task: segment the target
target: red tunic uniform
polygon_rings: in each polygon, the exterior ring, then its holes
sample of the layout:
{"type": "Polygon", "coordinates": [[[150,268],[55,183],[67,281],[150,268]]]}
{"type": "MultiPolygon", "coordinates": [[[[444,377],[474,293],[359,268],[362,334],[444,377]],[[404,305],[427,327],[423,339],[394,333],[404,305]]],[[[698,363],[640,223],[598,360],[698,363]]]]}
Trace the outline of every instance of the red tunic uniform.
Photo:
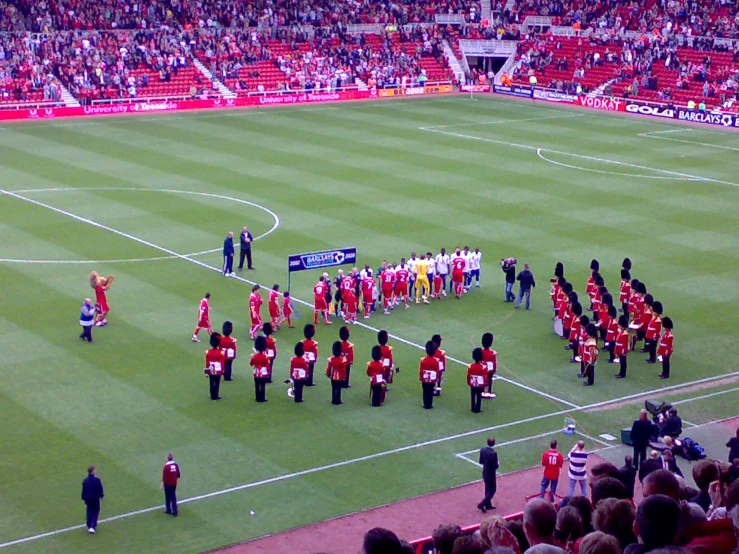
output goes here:
{"type": "Polygon", "coordinates": [[[629,334],[627,330],[619,328],[619,331],[615,341],[614,355],[619,358],[627,355],[629,351],[629,334]]]}
{"type": "Polygon", "coordinates": [[[419,378],[422,383],[436,383],[440,375],[439,368],[439,361],[434,357],[428,357],[428,356],[421,359],[419,370],[419,378]]]}
{"type": "Polygon", "coordinates": [[[591,301],[593,297],[597,291],[597,287],[595,284],[594,278],[592,273],[587,282],[586,289],[586,294],[590,297],[591,301]]]}
{"type": "Polygon", "coordinates": [[[437,361],[437,366],[440,373],[438,378],[441,379],[441,374],[445,373],[446,367],[446,360],[445,351],[439,348],[434,354],[434,357],[437,361]]]}
{"type": "Polygon", "coordinates": [[[346,303],[348,299],[348,295],[353,292],[354,284],[354,280],[349,276],[344,276],[341,281],[341,288],[342,300],[346,303]]]}
{"type": "Polygon", "coordinates": [[[619,334],[620,329],[617,320],[612,318],[608,318],[608,321],[605,325],[606,332],[605,341],[606,342],[610,343],[616,340],[619,334]]]}
{"type": "Polygon", "coordinates": [[[341,344],[342,355],[343,355],[348,365],[352,365],[354,362],[354,346],[352,342],[346,341],[342,341],[341,344]]]}
{"type": "Polygon", "coordinates": [[[270,336],[266,338],[267,347],[264,353],[270,361],[270,365],[272,366],[277,355],[276,341],[270,336]]]}
{"type": "Polygon", "coordinates": [[[313,364],[317,361],[318,357],[318,343],[310,339],[304,339],[302,342],[304,349],[304,357],[309,364],[313,364]]]}
{"type": "Polygon", "coordinates": [[[673,352],[673,341],[674,339],[672,331],[668,329],[664,333],[661,338],[658,348],[657,352],[658,356],[666,357],[670,356],[673,352]]]}
{"type": "Polygon", "coordinates": [[[408,295],[409,272],[407,268],[400,268],[396,270],[395,275],[396,280],[395,291],[396,296],[404,297],[408,295]]]}
{"type": "Polygon", "coordinates": [[[290,363],[290,376],[294,381],[299,380],[306,380],[308,376],[308,363],[304,357],[292,357],[290,363]]]}
{"type": "Polygon", "coordinates": [[[219,345],[219,347],[222,351],[226,360],[232,360],[236,358],[237,354],[237,350],[236,341],[233,337],[229,336],[222,336],[219,345]]]}
{"type": "Polygon", "coordinates": [[[99,285],[94,288],[96,299],[97,308],[100,314],[104,316],[110,311],[105,291],[107,290],[107,286],[99,285]]]}
{"type": "Polygon", "coordinates": [[[268,306],[271,319],[274,320],[279,317],[279,293],[274,290],[269,290],[269,302],[268,306]]]}
{"type": "Polygon", "coordinates": [[[210,375],[222,375],[224,371],[225,359],[223,352],[217,348],[215,349],[210,349],[206,351],[205,360],[205,370],[210,375]]]}
{"type": "Polygon", "coordinates": [[[364,304],[371,304],[373,301],[373,292],[375,285],[374,279],[368,276],[361,280],[361,287],[364,304]]]}
{"type": "Polygon", "coordinates": [[[630,299],[631,295],[631,285],[629,280],[623,279],[622,280],[620,285],[619,302],[624,303],[628,303],[630,299]]]}
{"type": "Polygon", "coordinates": [[[347,370],[346,369],[347,365],[344,356],[338,357],[334,356],[328,359],[328,363],[326,371],[326,375],[333,381],[346,381],[347,370]]]}
{"type": "Polygon", "coordinates": [[[662,318],[657,314],[653,314],[653,315],[648,325],[646,330],[645,339],[649,341],[656,341],[659,337],[662,330],[662,318]]]}
{"type": "Polygon", "coordinates": [[[473,363],[468,366],[467,377],[467,384],[472,388],[484,388],[488,382],[488,369],[481,363],[473,363]]]}
{"type": "Polygon", "coordinates": [[[256,378],[262,378],[266,379],[270,377],[271,371],[269,360],[265,353],[259,352],[253,354],[250,361],[250,366],[253,367],[253,376],[256,378]]]}
{"type": "Polygon", "coordinates": [[[570,341],[575,341],[579,340],[579,337],[581,333],[582,326],[579,318],[574,316],[571,323],[570,332],[570,341]]]}
{"type": "Polygon", "coordinates": [[[324,282],[320,282],[315,285],[313,290],[314,294],[314,309],[317,311],[323,311],[327,310],[326,296],[327,288],[324,282]]]}
{"type": "Polygon", "coordinates": [[[381,288],[382,292],[384,298],[388,299],[393,296],[393,291],[395,280],[395,275],[391,270],[387,269],[381,272],[380,275],[381,288]]]}
{"type": "Polygon", "coordinates": [[[495,350],[484,348],[482,351],[482,363],[486,369],[489,376],[494,375],[497,371],[497,353],[495,350]]]}
{"type": "Polygon", "coordinates": [[[385,373],[385,369],[381,361],[375,361],[373,360],[367,364],[367,374],[370,379],[370,386],[380,385],[386,383],[385,373]]]}
{"type": "Polygon", "coordinates": [[[596,364],[598,356],[597,343],[595,339],[591,338],[585,341],[582,354],[584,366],[596,364]]]}

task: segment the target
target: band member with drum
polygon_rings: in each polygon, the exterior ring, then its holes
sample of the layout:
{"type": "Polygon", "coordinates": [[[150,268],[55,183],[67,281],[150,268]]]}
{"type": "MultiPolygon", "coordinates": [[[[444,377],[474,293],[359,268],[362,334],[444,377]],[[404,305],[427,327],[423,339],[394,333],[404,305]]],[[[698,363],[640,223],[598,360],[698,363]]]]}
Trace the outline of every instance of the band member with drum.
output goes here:
{"type": "Polygon", "coordinates": [[[381,407],[384,401],[386,389],[385,370],[383,364],[382,347],[376,344],[372,349],[371,353],[372,361],[368,362],[367,367],[367,374],[370,379],[370,389],[371,403],[372,407],[381,407]]]}
{"type": "Polygon", "coordinates": [[[258,336],[255,340],[254,348],[256,352],[252,355],[249,366],[253,367],[253,374],[255,386],[255,391],[256,401],[261,403],[269,401],[266,397],[266,386],[271,376],[271,371],[268,357],[265,353],[267,349],[267,339],[263,336],[258,336]]]}
{"type": "Polygon", "coordinates": [[[471,411],[474,413],[480,413],[482,396],[488,381],[488,370],[483,364],[483,352],[482,348],[475,348],[472,353],[473,363],[468,366],[467,377],[467,382],[470,387],[471,397],[471,411]]]}
{"type": "Polygon", "coordinates": [[[212,333],[209,338],[211,349],[206,351],[205,360],[205,374],[209,377],[210,389],[210,394],[211,400],[220,400],[219,392],[221,377],[223,375],[225,363],[225,358],[220,346],[221,336],[217,333],[212,333]]]}
{"type": "Polygon", "coordinates": [[[598,328],[593,322],[587,325],[586,330],[587,338],[584,343],[582,356],[584,368],[584,377],[587,379],[583,386],[592,386],[594,383],[595,367],[598,357],[598,348],[597,344],[598,328]]]}
{"type": "Polygon", "coordinates": [[[494,335],[491,333],[484,333],[482,337],[482,363],[486,370],[487,375],[486,384],[487,392],[482,391],[482,398],[495,398],[495,394],[493,392],[493,387],[494,377],[497,371],[497,352],[491,348],[494,341],[494,335]]]}
{"type": "Polygon", "coordinates": [[[308,376],[304,385],[310,387],[315,386],[314,377],[314,368],[315,364],[318,359],[318,343],[312,339],[315,335],[315,326],[312,324],[306,324],[303,333],[305,338],[302,342],[305,353],[304,355],[308,364],[308,376]]]}
{"type": "Polygon", "coordinates": [[[437,349],[437,344],[433,341],[428,341],[425,346],[426,353],[426,357],[421,359],[419,370],[419,380],[421,381],[423,394],[423,405],[424,409],[432,409],[435,388],[437,383],[439,371],[439,362],[435,356],[437,349]]]}
{"type": "Polygon", "coordinates": [[[332,392],[332,404],[337,405],[343,404],[341,397],[341,392],[346,379],[346,360],[343,354],[341,341],[335,341],[332,346],[332,357],[328,359],[328,363],[326,371],[326,376],[331,380],[332,392]]]}
{"type": "Polygon", "coordinates": [[[290,363],[290,377],[293,383],[294,401],[297,403],[303,403],[303,390],[307,380],[308,374],[308,363],[304,356],[305,354],[303,342],[298,342],[294,348],[294,357],[291,358],[290,363]]]}

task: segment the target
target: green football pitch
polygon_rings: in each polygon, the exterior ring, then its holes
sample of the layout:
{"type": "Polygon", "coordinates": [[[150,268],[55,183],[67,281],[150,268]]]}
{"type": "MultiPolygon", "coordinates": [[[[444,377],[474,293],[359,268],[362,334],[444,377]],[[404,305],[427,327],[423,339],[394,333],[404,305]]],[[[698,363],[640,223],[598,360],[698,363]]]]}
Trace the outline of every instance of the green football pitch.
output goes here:
{"type": "MultiPolygon", "coordinates": [[[[648,390],[657,398],[679,401],[688,426],[736,414],[737,309],[739,296],[739,134],[486,97],[455,97],[296,108],[45,122],[0,126],[1,413],[0,550],[10,552],[196,552],[468,482],[479,478],[479,470],[458,455],[479,448],[490,433],[498,438],[503,472],[536,465],[546,439],[536,437],[560,429],[569,415],[594,439],[629,425],[638,406],[627,401],[648,390]],[[287,361],[311,310],[298,302],[301,319],[276,335],[280,351],[267,404],[255,404],[248,363],[248,282],[287,285],[287,255],[356,245],[361,264],[467,244],[483,251],[482,286],[465,295],[372,317],[351,328],[358,360],[342,406],[331,406],[329,382],[322,376],[300,406],[286,396],[287,361]],[[606,284],[617,291],[622,258],[633,259],[633,276],[643,281],[676,324],[671,380],[662,382],[640,353],[630,355],[628,379],[615,380],[613,366],[599,363],[595,387],[584,388],[552,328],[548,281],[558,260],[582,296],[591,258],[599,258],[606,284]],[[214,326],[232,319],[242,348],[233,383],[222,384],[223,401],[211,403],[202,370],[204,345],[190,342],[199,300],[210,291],[214,326]],[[484,331],[494,331],[501,365],[496,399],[485,401],[483,414],[471,414],[463,367],[484,331]],[[379,327],[390,330],[400,372],[383,409],[370,408],[363,368],[379,327]],[[439,332],[451,361],[444,390],[431,411],[422,410],[417,370],[421,344],[439,332]],[[109,295],[110,325],[94,331],[95,344],[79,341],[78,313],[92,270],[117,276],[109,295]],[[504,298],[499,260],[510,255],[530,265],[538,281],[530,311],[514,311],[504,298]],[[223,237],[247,224],[258,239],[254,245],[256,270],[225,280],[218,272],[223,237]],[[85,535],[80,483],[89,464],[95,464],[106,488],[100,533],[92,540],[85,535]],[[183,503],[179,520],[161,515],[160,471],[168,451],[174,453],[184,472],[178,492],[183,503]]],[[[291,291],[297,300],[310,300],[317,271],[293,275],[291,291]]],[[[317,330],[322,359],[339,332],[337,324],[317,330]]]]}

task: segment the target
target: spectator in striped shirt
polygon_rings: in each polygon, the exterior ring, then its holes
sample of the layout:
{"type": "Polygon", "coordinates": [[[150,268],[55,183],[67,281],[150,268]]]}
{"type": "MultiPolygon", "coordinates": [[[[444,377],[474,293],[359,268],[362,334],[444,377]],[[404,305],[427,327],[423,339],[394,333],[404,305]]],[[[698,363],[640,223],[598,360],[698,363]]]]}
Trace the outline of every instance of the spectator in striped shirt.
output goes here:
{"type": "Polygon", "coordinates": [[[587,496],[586,489],[587,475],[586,466],[588,454],[585,450],[585,443],[579,440],[570,451],[568,456],[569,460],[568,475],[570,483],[568,497],[571,498],[575,496],[575,490],[578,483],[581,491],[581,496],[587,496]]]}

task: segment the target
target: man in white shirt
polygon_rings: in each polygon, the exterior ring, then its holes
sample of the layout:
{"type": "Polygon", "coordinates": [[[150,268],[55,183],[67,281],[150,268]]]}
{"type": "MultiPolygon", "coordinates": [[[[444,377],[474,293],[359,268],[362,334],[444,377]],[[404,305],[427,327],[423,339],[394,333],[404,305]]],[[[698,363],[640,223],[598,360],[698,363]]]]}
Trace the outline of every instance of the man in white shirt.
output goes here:
{"type": "Polygon", "coordinates": [[[474,276],[476,283],[476,288],[481,288],[480,282],[480,278],[481,258],[482,254],[479,249],[480,248],[475,248],[474,252],[470,252],[469,257],[470,270],[469,277],[469,283],[468,288],[470,288],[472,283],[472,279],[474,276]]]}
{"type": "Polygon", "coordinates": [[[442,296],[447,296],[446,292],[447,278],[449,271],[450,257],[446,253],[445,249],[443,247],[440,253],[435,258],[435,268],[439,275],[442,279],[442,296]]]}
{"type": "Polygon", "coordinates": [[[407,262],[408,267],[410,272],[409,289],[409,293],[410,297],[413,297],[415,293],[415,287],[416,277],[415,268],[419,261],[421,261],[417,257],[415,252],[412,252],[410,258],[407,262]]]}

